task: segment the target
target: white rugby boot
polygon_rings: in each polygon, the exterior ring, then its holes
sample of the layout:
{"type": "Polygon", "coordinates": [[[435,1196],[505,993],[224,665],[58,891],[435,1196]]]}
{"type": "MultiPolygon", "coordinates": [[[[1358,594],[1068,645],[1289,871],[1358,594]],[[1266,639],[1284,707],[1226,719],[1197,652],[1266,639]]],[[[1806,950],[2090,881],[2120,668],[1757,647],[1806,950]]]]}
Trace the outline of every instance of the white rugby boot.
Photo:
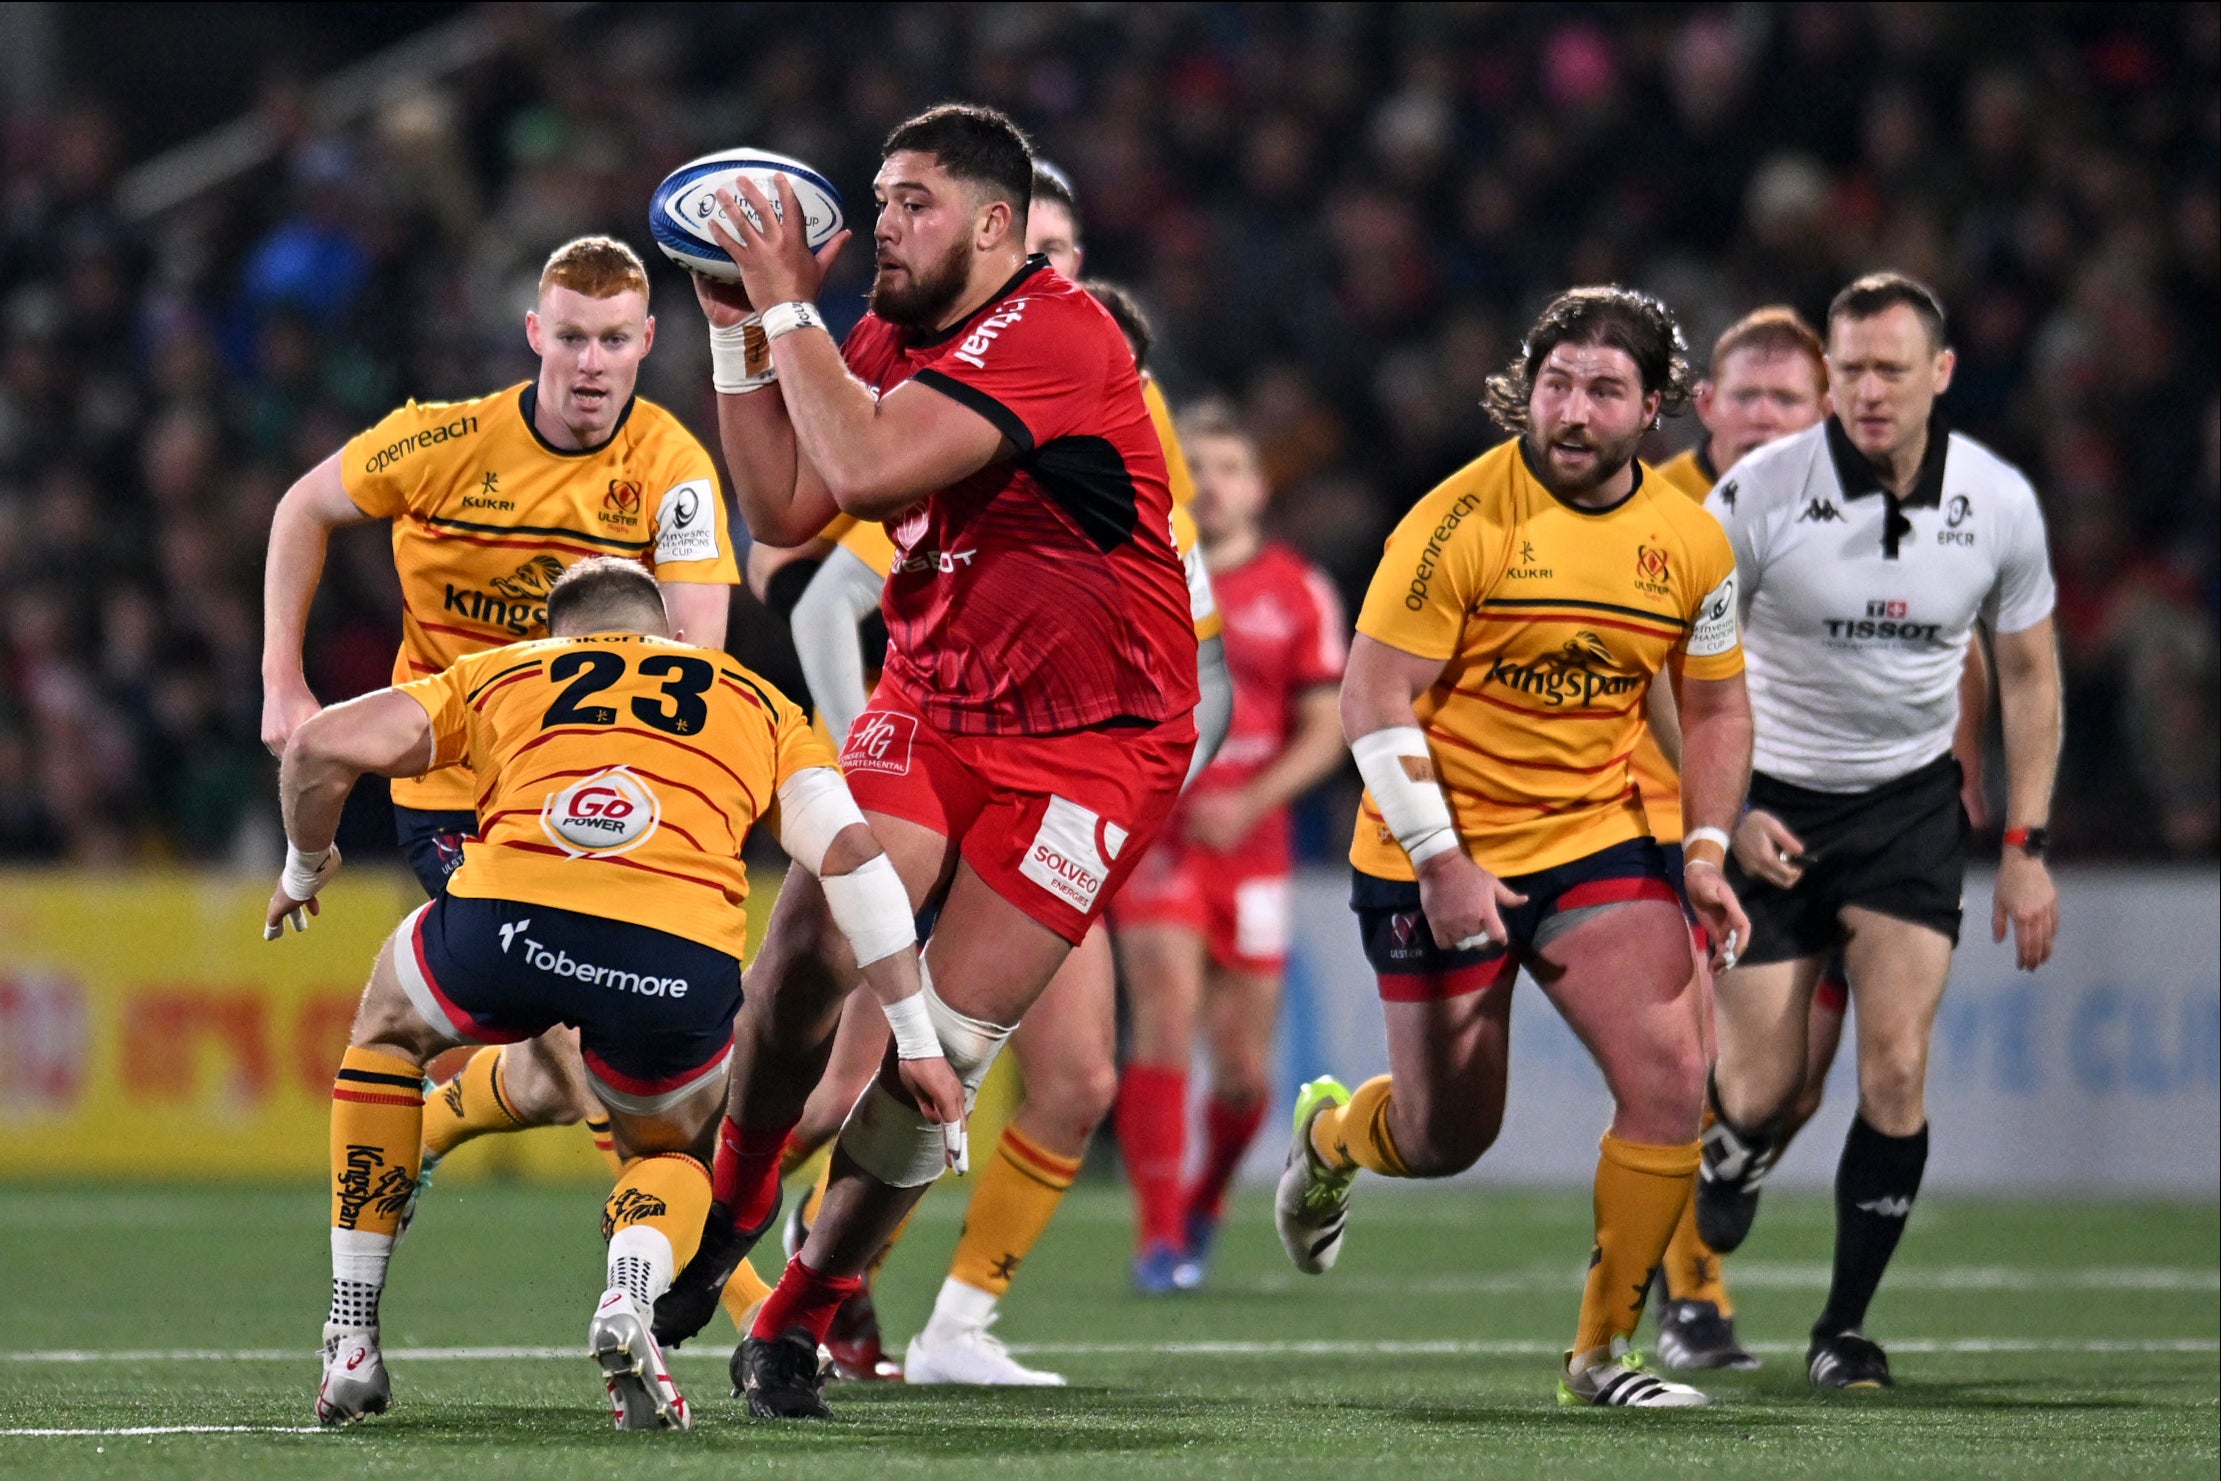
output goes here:
{"type": "Polygon", "coordinates": [[[314,1407],[319,1424],[343,1427],[369,1415],[385,1413],[391,1402],[391,1383],[383,1364],[378,1330],[327,1323],[323,1331],[323,1374],[314,1407]]]}
{"type": "Polygon", "coordinates": [[[613,1287],[603,1292],[589,1327],[589,1352],[603,1375],[617,1430],[689,1429],[692,1416],[687,1401],[671,1377],[661,1349],[652,1336],[649,1317],[631,1293],[613,1287]]]}
{"type": "Polygon", "coordinates": [[[1577,1370],[1572,1367],[1572,1353],[1566,1354],[1566,1366],[1557,1385],[1558,1404],[1565,1406],[1684,1408],[1709,1406],[1711,1399],[1695,1388],[1657,1377],[1645,1368],[1640,1353],[1631,1350],[1624,1339],[1615,1340],[1609,1356],[1577,1370]]]}
{"type": "Polygon", "coordinates": [[[903,1365],[904,1382],[915,1384],[956,1384],[980,1386],[1064,1386],[1067,1380],[1062,1374],[1028,1368],[1013,1357],[1003,1343],[990,1330],[997,1317],[991,1313],[978,1322],[956,1323],[937,1316],[910,1342],[903,1365]]]}

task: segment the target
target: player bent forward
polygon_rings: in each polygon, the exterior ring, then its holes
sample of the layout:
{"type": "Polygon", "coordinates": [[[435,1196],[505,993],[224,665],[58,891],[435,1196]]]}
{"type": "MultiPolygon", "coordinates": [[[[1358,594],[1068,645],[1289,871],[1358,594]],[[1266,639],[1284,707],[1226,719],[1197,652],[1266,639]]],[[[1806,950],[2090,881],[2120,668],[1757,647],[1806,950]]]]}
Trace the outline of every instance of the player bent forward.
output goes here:
{"type": "Polygon", "coordinates": [[[1701,1392],[1650,1376],[1629,1349],[1649,1284],[1694,1185],[1705,1074],[1701,999],[1688,924],[1628,772],[1652,682],[1670,672],[1682,717],[1687,897],[1725,962],[1750,929],[1722,872],[1727,836],[1745,785],[1752,737],[1736,625],[1733,558],[1719,524],[1634,462],[1640,437],[1686,394],[1679,331],[1662,303],[1617,287],[1563,293],[1530,331],[1519,358],[1489,385],[1492,415],[1520,431],[1421,499],[1393,534],[1362,609],[1342,691],[1342,723],[1368,791],[1352,847],[1354,910],[1381,988],[1392,1072],[1349,1092],[1329,1078],[1304,1087],[1275,1211],[1283,1243],[1300,1271],[1322,1273],[1337,1259],[1357,1170],[1397,1177],[1443,1177],[1470,1167],[1498,1135],[1505,1095],[1512,982],[1525,966],[1596,1059],[1616,1106],[1595,1175],[1596,1243],[1558,1395],[1562,1403],[1675,1408],[1706,1403],[1701,1392]]]}
{"type": "Polygon", "coordinates": [[[740,1005],[747,883],[739,849],[774,796],[782,846],[821,882],[834,917],[895,1028],[903,1079],[926,1117],[960,1140],[963,1096],[925,1019],[914,931],[900,882],[798,707],[722,654],[673,641],[654,579],[637,564],[604,556],[573,565],[548,592],[549,638],[469,656],[443,672],[320,712],[292,734],[280,772],[289,861],[269,907],[265,934],[303,926],[340,861],[332,840],[346,794],[364,772],[407,777],[466,761],[481,784],[480,829],[444,893],[407,916],[377,957],[332,1094],[332,1291],[316,1417],[340,1425],[387,1409],[392,1392],[379,1347],[378,1310],[390,1254],[419,1169],[423,1065],[449,1046],[520,1041],[561,1023],[577,1027],[590,1082],[609,1112],[623,1167],[603,1212],[609,1272],[588,1332],[619,1429],[688,1428],[691,1415],[649,1330],[652,1306],[698,1243],[711,1197],[707,1167],[740,1005]]]}

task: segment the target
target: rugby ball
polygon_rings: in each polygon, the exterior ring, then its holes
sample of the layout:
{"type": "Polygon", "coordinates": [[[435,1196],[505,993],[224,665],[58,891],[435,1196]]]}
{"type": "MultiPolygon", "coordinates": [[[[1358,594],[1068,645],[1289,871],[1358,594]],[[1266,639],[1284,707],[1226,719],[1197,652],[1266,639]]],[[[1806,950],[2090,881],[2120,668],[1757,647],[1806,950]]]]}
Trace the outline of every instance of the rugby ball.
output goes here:
{"type": "Polygon", "coordinates": [[[724,215],[716,194],[721,190],[732,192],[752,218],[752,208],[738,194],[734,181],[745,177],[781,210],[774,178],[786,175],[804,214],[808,247],[820,248],[842,229],[844,218],[839,193],[826,178],[801,161],[766,150],[739,148],[704,156],[675,169],[654,189],[649,212],[651,235],[657,247],[678,265],[722,282],[737,281],[738,267],[708,232],[707,223],[724,215]]]}

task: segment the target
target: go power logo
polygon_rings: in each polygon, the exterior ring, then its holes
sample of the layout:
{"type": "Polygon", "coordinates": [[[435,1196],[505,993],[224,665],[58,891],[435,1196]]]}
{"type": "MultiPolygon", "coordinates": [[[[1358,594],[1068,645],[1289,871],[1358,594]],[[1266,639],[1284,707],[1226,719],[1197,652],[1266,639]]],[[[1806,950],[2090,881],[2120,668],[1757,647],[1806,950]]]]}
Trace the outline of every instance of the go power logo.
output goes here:
{"type": "Polygon", "coordinates": [[[593,856],[608,857],[629,852],[647,841],[660,823],[660,799],[646,783],[622,765],[588,776],[547,797],[540,823],[549,839],[571,857],[593,856]]]}

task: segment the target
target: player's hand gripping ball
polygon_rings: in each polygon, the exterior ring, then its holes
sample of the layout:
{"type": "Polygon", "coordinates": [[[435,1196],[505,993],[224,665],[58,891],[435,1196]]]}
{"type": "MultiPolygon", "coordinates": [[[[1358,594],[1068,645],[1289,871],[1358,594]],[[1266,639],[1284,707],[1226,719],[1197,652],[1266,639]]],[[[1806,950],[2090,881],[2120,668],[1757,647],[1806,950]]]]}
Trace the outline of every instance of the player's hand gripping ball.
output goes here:
{"type": "MultiPolygon", "coordinates": [[[[717,193],[728,192],[747,213],[753,211],[735,185],[745,176],[777,210],[781,209],[774,177],[785,175],[803,212],[806,244],[814,252],[840,233],[845,221],[839,193],[827,179],[801,161],[765,150],[740,148],[704,156],[677,168],[660,183],[652,195],[649,214],[651,234],[659,250],[682,267],[723,283],[738,281],[737,264],[710,234],[708,223],[724,215],[717,193]]],[[[733,222],[721,223],[737,237],[733,222]]]]}

